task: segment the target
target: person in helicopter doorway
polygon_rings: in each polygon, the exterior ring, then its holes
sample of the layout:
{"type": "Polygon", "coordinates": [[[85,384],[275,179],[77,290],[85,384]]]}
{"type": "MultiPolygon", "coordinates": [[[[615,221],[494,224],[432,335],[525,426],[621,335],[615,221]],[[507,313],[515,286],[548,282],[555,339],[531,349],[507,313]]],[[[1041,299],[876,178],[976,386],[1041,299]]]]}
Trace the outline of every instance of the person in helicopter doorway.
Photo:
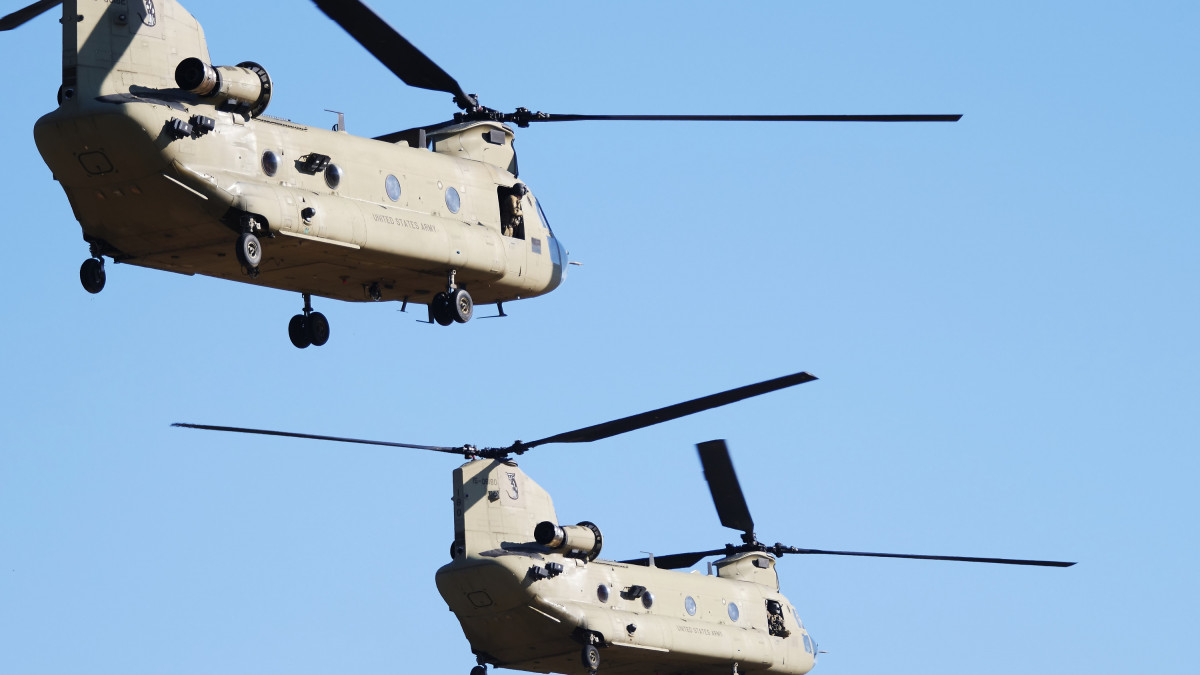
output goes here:
{"type": "Polygon", "coordinates": [[[508,238],[525,239],[523,213],[521,204],[523,197],[528,190],[524,184],[516,183],[510,188],[499,187],[500,197],[501,222],[502,234],[508,238]]]}
{"type": "Polygon", "coordinates": [[[781,603],[775,600],[767,600],[766,604],[768,612],[768,622],[769,634],[776,636],[785,638],[790,635],[790,631],[786,629],[781,603]]]}

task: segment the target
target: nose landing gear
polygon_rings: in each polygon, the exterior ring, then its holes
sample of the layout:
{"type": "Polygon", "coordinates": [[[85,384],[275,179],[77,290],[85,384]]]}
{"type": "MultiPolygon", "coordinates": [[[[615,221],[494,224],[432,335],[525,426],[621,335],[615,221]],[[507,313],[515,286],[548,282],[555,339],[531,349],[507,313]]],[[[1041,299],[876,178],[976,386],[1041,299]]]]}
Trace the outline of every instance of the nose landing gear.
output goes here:
{"type": "Polygon", "coordinates": [[[466,289],[458,287],[455,282],[455,271],[451,271],[449,277],[448,290],[434,295],[429,305],[430,315],[430,321],[446,327],[452,323],[465,323],[473,317],[473,301],[466,289]]]}
{"type": "Polygon", "coordinates": [[[288,328],[289,339],[295,347],[302,349],[311,345],[320,347],[327,343],[330,335],[330,329],[329,322],[323,314],[312,311],[310,294],[303,293],[304,305],[303,313],[293,316],[289,323],[288,328]]]}

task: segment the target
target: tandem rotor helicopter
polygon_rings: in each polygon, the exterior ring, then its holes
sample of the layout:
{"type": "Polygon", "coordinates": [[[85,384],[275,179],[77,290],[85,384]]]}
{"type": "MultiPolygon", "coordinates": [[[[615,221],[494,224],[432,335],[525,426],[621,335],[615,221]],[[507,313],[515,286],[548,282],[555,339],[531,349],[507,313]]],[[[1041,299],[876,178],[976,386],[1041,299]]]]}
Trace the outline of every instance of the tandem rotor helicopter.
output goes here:
{"type": "Polygon", "coordinates": [[[503,303],[548,293],[562,284],[568,251],[554,234],[540,204],[519,176],[512,129],[536,122],[627,120],[674,121],[956,121],[960,115],[590,115],[541,113],[522,108],[507,114],[489,108],[358,0],[316,0],[316,5],[409,86],[449,93],[460,110],[451,120],[369,138],[351,136],[340,123],[332,132],[265,115],[275,85],[265,67],[248,60],[233,66],[213,66],[200,24],[175,0],[42,0],[0,19],[0,30],[12,29],[62,4],[63,72],[58,108],[38,120],[33,131],[40,152],[67,195],[92,254],[80,267],[84,289],[97,294],[106,284],[105,260],[191,275],[199,274],[302,293],[305,308],[290,320],[288,334],[294,346],[322,345],[329,339],[329,321],[312,307],[311,296],[350,301],[396,301],[428,305],[430,323],[468,322],[477,303],[494,304],[504,317],[503,303]]]}
{"type": "Polygon", "coordinates": [[[818,650],[794,605],[781,593],[776,568],[777,557],[790,554],[881,557],[1063,567],[1076,563],[1040,560],[822,550],[761,543],[723,439],[698,444],[701,463],[721,524],[741,532],[741,542],[713,549],[619,561],[598,558],[604,542],[600,529],[593,522],[561,525],[549,494],[517,467],[512,458],[541,445],[596,441],[817,379],[802,372],[528,442],[518,441],[506,447],[430,446],[247,428],[175,423],[179,427],[400,447],[464,455],[469,461],[453,472],[454,535],[450,548],[451,561],[436,572],[437,589],[460,623],[478,663],[469,675],[486,675],[488,666],[535,672],[592,675],[603,673],[653,673],[663,675],[732,675],[755,672],[803,675],[815,666],[818,650]],[[706,575],[677,571],[718,555],[706,575]]]}

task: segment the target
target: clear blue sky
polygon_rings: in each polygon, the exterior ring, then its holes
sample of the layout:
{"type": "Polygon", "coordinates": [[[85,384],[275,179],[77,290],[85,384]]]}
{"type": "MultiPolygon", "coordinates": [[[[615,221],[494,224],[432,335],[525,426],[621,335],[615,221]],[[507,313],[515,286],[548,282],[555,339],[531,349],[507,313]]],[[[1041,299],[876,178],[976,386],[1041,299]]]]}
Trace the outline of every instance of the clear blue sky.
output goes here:
{"type": "MultiPolygon", "coordinates": [[[[824,650],[816,674],[1192,673],[1197,628],[1198,402],[1197,68],[1195,3],[1038,2],[660,3],[463,3],[375,3],[385,17],[490,106],[568,113],[964,113],[957,125],[547,125],[518,132],[521,169],[579,266],[555,294],[505,307],[511,317],[440,329],[392,304],[316,303],[333,324],[327,347],[296,351],[284,328],[302,301],[294,294],[109,264],[108,287],[96,297],[81,290],[76,270],[88,253],[67,201],[33,146],[32,123],[52,108],[60,74],[59,27],[52,14],[0,37],[6,84],[0,131],[6,260],[0,268],[5,320],[0,336],[0,673],[466,673],[474,659],[432,582],[451,541],[450,473],[459,461],[443,455],[170,429],[174,420],[253,426],[434,444],[493,444],[535,438],[785,373],[810,369],[821,381],[587,447],[545,447],[520,463],[554,496],[562,522],[598,522],[611,558],[718,547],[737,535],[718,526],[692,444],[726,437],[763,539],[817,548],[1079,560],[1066,570],[869,559],[784,558],[782,585],[824,650]]],[[[189,7],[204,24],[216,63],[262,62],[277,83],[269,114],[327,127],[342,109],[352,132],[373,135],[444,119],[453,109],[446,95],[405,88],[308,2],[255,3],[212,0],[189,7]]]]}

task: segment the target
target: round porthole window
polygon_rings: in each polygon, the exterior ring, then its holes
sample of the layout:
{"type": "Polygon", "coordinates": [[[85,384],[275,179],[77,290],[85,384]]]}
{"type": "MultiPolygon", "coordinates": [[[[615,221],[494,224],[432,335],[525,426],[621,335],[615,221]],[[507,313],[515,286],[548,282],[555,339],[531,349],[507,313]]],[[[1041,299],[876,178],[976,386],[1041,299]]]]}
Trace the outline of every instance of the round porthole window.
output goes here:
{"type": "Polygon", "coordinates": [[[445,199],[448,209],[453,213],[458,213],[461,207],[461,199],[457,190],[453,187],[446,187],[445,199]]]}
{"type": "Polygon", "coordinates": [[[647,609],[651,608],[654,602],[653,594],[648,591],[643,594],[642,598],[642,602],[643,606],[647,609]]]}
{"type": "Polygon", "coordinates": [[[385,187],[386,193],[389,199],[394,202],[400,198],[401,194],[401,187],[397,178],[393,175],[389,174],[386,178],[385,183],[385,187]]]}
{"type": "Polygon", "coordinates": [[[687,596],[684,601],[685,609],[690,616],[694,616],[697,610],[697,606],[695,600],[691,596],[687,596]]]}
{"type": "Polygon", "coordinates": [[[337,189],[343,177],[343,172],[341,168],[335,164],[330,164],[326,169],[324,173],[325,177],[325,181],[331,189],[337,189]]]}
{"type": "Polygon", "coordinates": [[[597,595],[598,599],[602,602],[607,602],[609,598],[609,590],[607,585],[602,584],[597,587],[597,595]]]}
{"type": "Polygon", "coordinates": [[[728,605],[728,615],[731,620],[735,622],[738,620],[740,614],[738,608],[736,604],[731,601],[728,605]]]}
{"type": "Polygon", "coordinates": [[[280,162],[278,155],[272,151],[268,150],[262,154],[262,169],[267,176],[275,176],[279,168],[280,162]]]}

